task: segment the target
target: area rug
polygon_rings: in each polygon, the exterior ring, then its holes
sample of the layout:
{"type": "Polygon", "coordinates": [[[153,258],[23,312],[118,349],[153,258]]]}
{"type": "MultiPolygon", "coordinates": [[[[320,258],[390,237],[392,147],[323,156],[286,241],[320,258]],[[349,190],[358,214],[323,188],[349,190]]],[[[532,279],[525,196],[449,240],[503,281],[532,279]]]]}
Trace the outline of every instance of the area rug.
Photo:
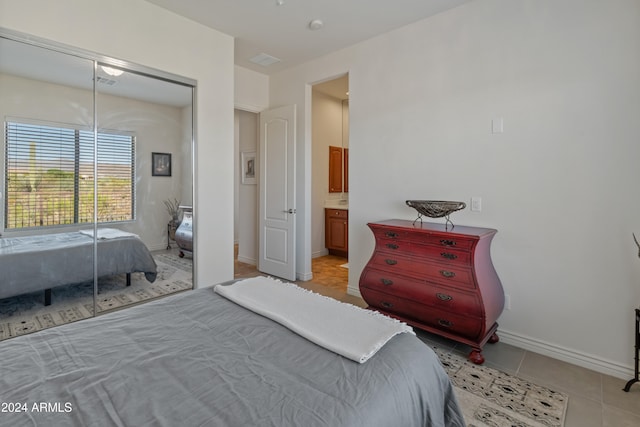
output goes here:
{"type": "MultiPolygon", "coordinates": [[[[36,292],[0,300],[0,341],[17,336],[91,317],[94,311],[93,296],[93,281],[52,288],[52,305],[43,306],[43,292],[36,292]]],[[[157,265],[157,279],[152,283],[148,282],[142,273],[132,273],[131,278],[131,286],[126,287],[126,275],[117,275],[100,278],[98,284],[99,293],[95,308],[98,314],[136,304],[192,288],[192,258],[178,258],[178,251],[158,251],[152,253],[157,265]]]]}
{"type": "Polygon", "coordinates": [[[567,395],[488,367],[483,365],[475,365],[462,356],[434,348],[435,351],[453,383],[468,427],[563,427],[568,401],[567,395]]]}

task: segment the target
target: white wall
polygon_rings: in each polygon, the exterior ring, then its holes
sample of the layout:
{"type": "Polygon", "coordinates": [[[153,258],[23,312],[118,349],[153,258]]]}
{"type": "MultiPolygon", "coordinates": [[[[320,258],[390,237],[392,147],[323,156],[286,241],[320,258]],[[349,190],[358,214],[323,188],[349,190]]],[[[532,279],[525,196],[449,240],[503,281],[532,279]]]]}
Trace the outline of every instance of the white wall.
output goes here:
{"type": "Polygon", "coordinates": [[[98,107],[98,125],[107,129],[127,130],[136,134],[136,220],[132,223],[123,223],[117,227],[138,234],[150,250],[166,249],[167,243],[167,223],[171,219],[164,204],[165,200],[177,200],[186,205],[191,198],[189,193],[191,186],[183,183],[183,177],[191,181],[190,154],[190,142],[185,141],[185,131],[191,133],[191,127],[188,123],[183,126],[183,109],[175,107],[144,102],[118,97],[99,94],[98,107]],[[151,177],[151,162],[152,152],[172,153],[172,177],[151,177]],[[190,189],[183,192],[183,188],[190,189]]]}
{"type": "Polygon", "coordinates": [[[257,243],[258,235],[258,184],[242,184],[240,179],[241,173],[241,152],[257,154],[258,140],[258,115],[247,111],[236,110],[235,114],[237,123],[236,134],[238,149],[238,159],[236,163],[236,169],[237,197],[238,201],[236,213],[236,220],[238,251],[238,261],[249,264],[257,265],[258,249],[257,243]]]}
{"type": "Polygon", "coordinates": [[[141,0],[112,0],[107,3],[95,0],[0,0],[0,26],[116,58],[191,78],[197,81],[196,123],[197,127],[196,180],[198,186],[195,203],[196,208],[194,217],[196,281],[198,288],[233,278],[233,115],[234,91],[233,41],[231,37],[188,20],[141,0]]]}
{"type": "MultiPolygon", "coordinates": [[[[309,117],[309,83],[347,72],[350,78],[350,292],[357,292],[358,278],[375,245],[366,222],[390,218],[414,219],[417,213],[403,203],[408,199],[443,199],[470,202],[471,196],[482,196],[482,212],[461,211],[452,216],[454,223],[498,228],[492,248],[494,262],[512,306],[499,318],[501,338],[505,341],[624,378],[631,375],[634,309],[640,302],[640,261],[630,233],[640,231],[640,200],[632,189],[640,180],[640,119],[640,3],[634,0],[478,0],[270,77],[270,105],[298,104],[299,200],[307,209],[311,177],[305,156],[310,156],[309,117]],[[491,119],[504,118],[504,134],[491,134],[491,119]]],[[[310,256],[311,243],[302,236],[298,258],[310,256]]]]}
{"type": "Polygon", "coordinates": [[[235,65],[234,72],[235,80],[234,93],[234,103],[236,110],[234,116],[235,141],[234,148],[234,163],[235,167],[234,182],[234,240],[238,245],[238,257],[239,261],[257,266],[257,216],[258,204],[257,185],[248,185],[240,183],[241,151],[257,151],[258,143],[258,114],[269,107],[269,76],[235,65]]]}
{"type": "Polygon", "coordinates": [[[236,65],[234,68],[235,83],[234,90],[234,104],[236,109],[248,111],[257,113],[267,108],[269,104],[269,88],[268,84],[269,76],[236,65]]]}
{"type": "Polygon", "coordinates": [[[194,137],[194,131],[193,120],[194,118],[192,105],[181,109],[182,117],[182,132],[179,147],[181,158],[181,172],[182,170],[181,182],[180,201],[182,206],[193,206],[193,159],[193,152],[192,141],[194,137]]]}

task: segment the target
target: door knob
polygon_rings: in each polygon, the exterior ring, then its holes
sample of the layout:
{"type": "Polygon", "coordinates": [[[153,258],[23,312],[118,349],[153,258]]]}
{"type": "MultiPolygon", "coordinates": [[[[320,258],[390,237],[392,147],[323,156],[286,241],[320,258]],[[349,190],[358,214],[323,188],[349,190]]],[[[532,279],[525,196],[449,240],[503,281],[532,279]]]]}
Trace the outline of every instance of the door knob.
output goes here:
{"type": "Polygon", "coordinates": [[[284,210],[283,212],[287,213],[292,214],[296,213],[296,209],[290,209],[288,210],[284,210]]]}

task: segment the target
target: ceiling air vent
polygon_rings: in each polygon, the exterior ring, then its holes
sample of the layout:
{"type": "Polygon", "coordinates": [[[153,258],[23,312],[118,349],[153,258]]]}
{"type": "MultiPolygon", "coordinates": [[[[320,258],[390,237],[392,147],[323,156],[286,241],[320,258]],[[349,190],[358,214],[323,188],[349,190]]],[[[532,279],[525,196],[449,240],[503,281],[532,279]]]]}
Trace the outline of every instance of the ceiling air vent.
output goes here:
{"type": "Polygon", "coordinates": [[[96,78],[96,82],[100,84],[103,84],[111,86],[115,85],[118,82],[115,80],[106,78],[101,76],[97,76],[96,78]]]}
{"type": "Polygon", "coordinates": [[[281,60],[265,53],[261,53],[249,59],[252,62],[259,65],[267,67],[273,64],[281,61],[281,60]]]}

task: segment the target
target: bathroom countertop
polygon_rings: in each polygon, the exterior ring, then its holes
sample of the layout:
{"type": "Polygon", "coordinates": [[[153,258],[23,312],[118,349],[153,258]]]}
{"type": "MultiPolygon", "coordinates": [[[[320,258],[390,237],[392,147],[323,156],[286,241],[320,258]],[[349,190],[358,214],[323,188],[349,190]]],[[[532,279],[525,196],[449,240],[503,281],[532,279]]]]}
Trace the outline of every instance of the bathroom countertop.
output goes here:
{"type": "Polygon", "coordinates": [[[326,208],[333,209],[341,209],[348,210],[349,208],[348,200],[326,200],[324,204],[325,209],[326,208]]]}

